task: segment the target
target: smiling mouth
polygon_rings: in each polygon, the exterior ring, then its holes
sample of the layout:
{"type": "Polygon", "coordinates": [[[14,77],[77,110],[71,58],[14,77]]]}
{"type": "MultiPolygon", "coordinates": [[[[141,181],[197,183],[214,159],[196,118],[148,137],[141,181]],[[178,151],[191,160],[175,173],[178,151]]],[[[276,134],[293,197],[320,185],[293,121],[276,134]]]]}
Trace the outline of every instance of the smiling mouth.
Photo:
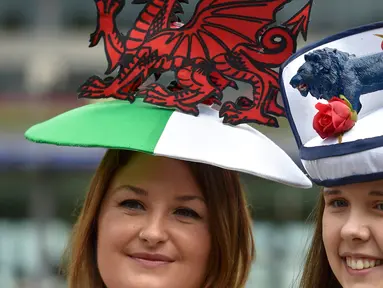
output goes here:
{"type": "Polygon", "coordinates": [[[353,270],[364,270],[372,268],[383,265],[383,260],[379,259],[358,258],[351,257],[344,257],[343,259],[345,262],[348,268],[349,268],[353,270]]]}
{"type": "Polygon", "coordinates": [[[153,268],[173,263],[175,261],[174,260],[162,255],[141,254],[132,254],[134,255],[129,255],[130,258],[135,261],[147,268],[153,268]]]}
{"type": "Polygon", "coordinates": [[[130,258],[134,260],[140,264],[144,266],[149,268],[153,268],[157,267],[162,266],[173,263],[173,262],[168,261],[154,260],[150,260],[142,258],[130,257],[130,258]]]}

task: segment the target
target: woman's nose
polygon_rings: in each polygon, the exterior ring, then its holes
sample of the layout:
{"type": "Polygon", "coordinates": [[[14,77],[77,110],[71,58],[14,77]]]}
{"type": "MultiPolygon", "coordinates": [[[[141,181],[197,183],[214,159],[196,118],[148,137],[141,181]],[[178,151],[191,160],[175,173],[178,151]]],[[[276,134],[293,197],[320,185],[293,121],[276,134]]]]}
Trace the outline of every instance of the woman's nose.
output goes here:
{"type": "Polygon", "coordinates": [[[148,217],[143,226],[139,234],[139,236],[140,240],[146,243],[147,245],[152,246],[158,245],[158,244],[166,242],[168,239],[168,235],[166,227],[166,220],[165,218],[158,215],[153,215],[150,217],[148,217]]]}
{"type": "Polygon", "coordinates": [[[343,226],[341,232],[341,236],[344,240],[349,241],[367,241],[370,237],[370,230],[368,224],[368,220],[367,222],[364,216],[357,213],[350,213],[349,216],[343,226]]]}

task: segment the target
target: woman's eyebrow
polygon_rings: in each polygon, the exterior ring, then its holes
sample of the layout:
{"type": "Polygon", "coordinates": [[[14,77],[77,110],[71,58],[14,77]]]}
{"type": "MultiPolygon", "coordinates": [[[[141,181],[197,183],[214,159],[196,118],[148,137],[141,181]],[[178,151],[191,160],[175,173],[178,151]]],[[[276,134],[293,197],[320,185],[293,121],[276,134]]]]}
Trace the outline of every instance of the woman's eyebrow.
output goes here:
{"type": "Polygon", "coordinates": [[[204,203],[204,204],[206,203],[204,199],[205,198],[199,197],[201,196],[191,195],[184,195],[182,196],[178,196],[177,195],[176,200],[181,201],[189,201],[198,200],[204,203]]]}
{"type": "Polygon", "coordinates": [[[323,190],[324,195],[327,196],[338,195],[342,194],[341,190],[331,189],[329,189],[325,190],[327,189],[323,190]]]}
{"type": "Polygon", "coordinates": [[[370,194],[368,195],[373,196],[383,196],[383,191],[374,190],[368,193],[370,194]]]}
{"type": "Polygon", "coordinates": [[[138,195],[145,196],[149,195],[148,194],[148,191],[142,188],[135,186],[127,184],[126,185],[122,185],[115,188],[113,192],[116,193],[118,191],[123,190],[127,191],[131,191],[138,195]]]}

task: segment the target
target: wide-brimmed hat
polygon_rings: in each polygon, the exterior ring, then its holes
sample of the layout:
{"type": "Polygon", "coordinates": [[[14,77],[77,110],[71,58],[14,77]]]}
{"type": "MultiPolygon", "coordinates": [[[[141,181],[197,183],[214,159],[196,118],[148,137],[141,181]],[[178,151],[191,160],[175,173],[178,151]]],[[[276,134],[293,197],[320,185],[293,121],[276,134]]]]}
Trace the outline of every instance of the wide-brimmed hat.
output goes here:
{"type": "Polygon", "coordinates": [[[190,161],[198,162],[247,173],[293,186],[307,188],[311,187],[311,182],[287,154],[267,137],[248,124],[252,123],[278,127],[277,117],[286,115],[277,101],[279,89],[277,68],[296,50],[296,43],[299,33],[306,37],[312,0],[289,20],[279,26],[274,25],[276,14],[287,1],[234,1],[222,0],[212,1],[202,0],[198,2],[191,20],[183,24],[178,15],[182,7],[180,1],[148,1],[134,0],[134,4],[143,4],[141,13],[126,36],[117,30],[116,17],[125,5],[123,0],[96,0],[98,15],[96,31],[91,35],[90,42],[93,47],[103,38],[108,62],[107,74],[117,70],[117,75],[104,78],[92,75],[79,89],[79,97],[90,99],[109,98],[113,101],[89,104],[67,112],[31,128],[25,134],[26,138],[34,142],[68,146],[99,147],[114,149],[125,149],[190,161]],[[237,82],[249,84],[252,89],[252,98],[243,97],[222,103],[224,94],[229,89],[237,88],[237,82]],[[158,82],[165,72],[174,72],[174,80],[167,85],[158,82]]]}

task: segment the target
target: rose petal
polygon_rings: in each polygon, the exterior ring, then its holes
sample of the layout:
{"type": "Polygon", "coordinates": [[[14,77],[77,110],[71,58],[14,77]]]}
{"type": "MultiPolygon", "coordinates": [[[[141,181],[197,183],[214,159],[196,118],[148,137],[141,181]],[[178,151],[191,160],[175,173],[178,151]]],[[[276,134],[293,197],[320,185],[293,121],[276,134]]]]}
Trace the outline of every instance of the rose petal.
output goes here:
{"type": "Polygon", "coordinates": [[[346,121],[345,124],[344,129],[345,127],[346,131],[348,131],[352,128],[354,127],[356,122],[350,119],[346,121]]]}
{"type": "Polygon", "coordinates": [[[331,122],[328,126],[324,127],[323,132],[329,135],[330,136],[334,133],[336,129],[335,128],[331,122]]]}
{"type": "Polygon", "coordinates": [[[336,127],[343,125],[343,124],[347,119],[348,118],[343,118],[343,117],[334,113],[333,112],[332,118],[332,122],[335,128],[336,127]]]}
{"type": "Polygon", "coordinates": [[[325,115],[319,111],[314,117],[313,122],[313,126],[314,130],[318,133],[321,138],[323,139],[327,138],[327,134],[323,132],[323,129],[324,127],[320,125],[321,118],[325,115]]]}
{"type": "Polygon", "coordinates": [[[328,136],[326,133],[322,132],[322,130],[316,130],[316,131],[318,134],[322,139],[326,139],[328,136]]]}
{"type": "Polygon", "coordinates": [[[326,114],[324,115],[319,120],[319,124],[323,127],[325,127],[329,125],[332,121],[331,116],[330,116],[326,114]]]}
{"type": "Polygon", "coordinates": [[[328,99],[328,103],[338,102],[337,101],[343,102],[345,101],[340,98],[335,96],[333,97],[329,100],[328,99]]]}
{"type": "Polygon", "coordinates": [[[349,119],[345,121],[335,129],[335,133],[343,133],[348,131],[355,125],[355,121],[354,121],[350,119],[349,119]]]}
{"type": "Polygon", "coordinates": [[[321,130],[320,120],[323,114],[322,114],[319,112],[314,116],[313,121],[313,127],[316,131],[321,130]]]}
{"type": "Polygon", "coordinates": [[[322,139],[329,138],[327,137],[332,136],[335,130],[335,129],[331,122],[330,124],[324,127],[320,127],[322,128],[318,130],[316,130],[318,134],[319,134],[322,139]]]}
{"type": "Polygon", "coordinates": [[[315,108],[320,111],[320,112],[325,113],[328,111],[331,111],[332,109],[330,105],[321,103],[319,102],[320,103],[316,103],[315,108]]]}
{"type": "Polygon", "coordinates": [[[325,114],[329,116],[331,118],[332,118],[333,112],[331,107],[330,105],[330,109],[323,114],[325,114]]]}
{"type": "Polygon", "coordinates": [[[334,113],[345,119],[348,119],[351,115],[351,111],[349,107],[343,102],[334,102],[330,104],[332,108],[333,113],[334,113]]]}

